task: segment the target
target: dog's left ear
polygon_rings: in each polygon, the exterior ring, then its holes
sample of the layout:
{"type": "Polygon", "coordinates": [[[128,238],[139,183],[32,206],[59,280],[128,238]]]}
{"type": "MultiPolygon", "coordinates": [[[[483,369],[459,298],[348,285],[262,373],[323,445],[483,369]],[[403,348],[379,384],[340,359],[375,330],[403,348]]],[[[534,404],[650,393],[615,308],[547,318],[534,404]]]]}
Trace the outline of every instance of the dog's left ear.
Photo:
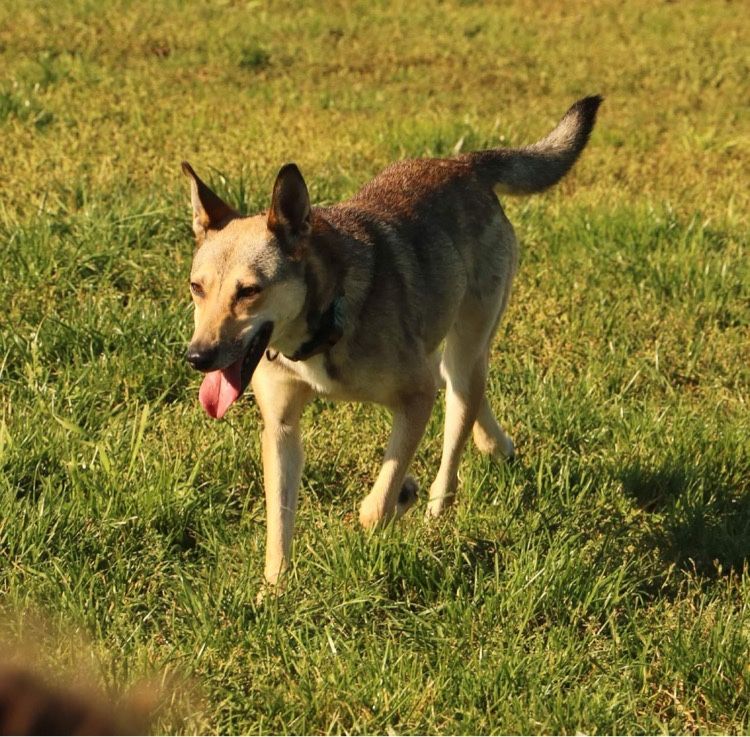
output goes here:
{"type": "Polygon", "coordinates": [[[187,161],[182,161],[182,172],[190,178],[191,194],[191,202],[193,210],[193,227],[198,247],[202,244],[209,230],[214,229],[220,229],[228,220],[240,215],[217,195],[200,179],[187,161]]]}
{"type": "Polygon", "coordinates": [[[293,162],[283,166],[279,172],[273,189],[272,200],[267,220],[267,226],[284,246],[296,251],[299,238],[309,235],[311,231],[311,210],[308,190],[299,168],[293,162]]]}

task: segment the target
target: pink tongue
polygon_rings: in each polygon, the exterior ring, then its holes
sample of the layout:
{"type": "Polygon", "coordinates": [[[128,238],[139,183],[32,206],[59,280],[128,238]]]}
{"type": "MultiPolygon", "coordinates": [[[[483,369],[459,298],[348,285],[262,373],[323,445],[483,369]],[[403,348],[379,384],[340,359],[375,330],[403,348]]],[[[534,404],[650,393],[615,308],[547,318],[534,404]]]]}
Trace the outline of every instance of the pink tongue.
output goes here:
{"type": "Polygon", "coordinates": [[[200,388],[199,397],[201,404],[208,415],[215,419],[221,419],[229,407],[241,395],[241,369],[243,358],[240,358],[234,363],[224,369],[207,373],[200,388]]]}

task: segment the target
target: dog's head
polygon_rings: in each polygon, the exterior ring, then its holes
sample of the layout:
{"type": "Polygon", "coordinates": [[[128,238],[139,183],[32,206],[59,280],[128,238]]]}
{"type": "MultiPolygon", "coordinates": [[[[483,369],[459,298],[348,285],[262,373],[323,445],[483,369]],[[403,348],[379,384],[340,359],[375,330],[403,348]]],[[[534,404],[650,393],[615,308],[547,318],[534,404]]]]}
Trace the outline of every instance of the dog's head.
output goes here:
{"type": "Polygon", "coordinates": [[[210,416],[219,419],[245,389],[269,344],[284,350],[286,341],[291,341],[303,315],[307,291],[305,280],[303,255],[311,230],[311,210],[307,187],[297,166],[290,163],[281,169],[274,184],[271,206],[266,215],[242,217],[203,182],[185,161],[182,170],[190,179],[194,230],[197,244],[190,277],[190,288],[195,307],[195,328],[187,353],[188,363],[206,374],[200,390],[201,404],[210,416]]]}

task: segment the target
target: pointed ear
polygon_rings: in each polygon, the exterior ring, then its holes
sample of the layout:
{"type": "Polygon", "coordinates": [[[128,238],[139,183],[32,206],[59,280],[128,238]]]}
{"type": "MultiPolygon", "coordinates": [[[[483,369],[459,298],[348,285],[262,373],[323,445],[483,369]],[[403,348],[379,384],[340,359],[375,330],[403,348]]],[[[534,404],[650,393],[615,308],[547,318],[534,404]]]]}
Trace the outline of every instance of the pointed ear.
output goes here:
{"type": "Polygon", "coordinates": [[[229,219],[240,216],[235,210],[228,205],[201,180],[187,161],[182,161],[182,172],[190,178],[191,194],[191,202],[193,210],[193,228],[198,246],[202,243],[209,229],[220,229],[229,219]]]}
{"type": "Polygon", "coordinates": [[[284,243],[288,243],[299,237],[308,235],[311,231],[311,211],[309,195],[305,182],[299,169],[295,164],[291,163],[283,166],[279,172],[273,189],[272,200],[267,222],[268,228],[284,243]]]}

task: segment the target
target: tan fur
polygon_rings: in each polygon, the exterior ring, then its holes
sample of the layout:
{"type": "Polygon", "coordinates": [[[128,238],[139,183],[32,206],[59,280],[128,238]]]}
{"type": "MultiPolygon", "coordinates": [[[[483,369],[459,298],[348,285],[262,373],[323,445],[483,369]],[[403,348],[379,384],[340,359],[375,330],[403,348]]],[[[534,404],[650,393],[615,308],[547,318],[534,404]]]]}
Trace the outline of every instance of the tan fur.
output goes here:
{"type": "Polygon", "coordinates": [[[485,393],[489,348],[508,300],[518,261],[518,242],[493,189],[525,194],[549,187],[569,170],[589,137],[600,98],[587,98],[574,105],[551,135],[526,149],[482,151],[446,159],[401,161],[386,169],[349,200],[333,207],[311,208],[304,183],[296,167],[287,164],[277,178],[269,214],[240,218],[201,182],[189,166],[197,245],[191,279],[201,294],[196,297],[196,323],[190,351],[210,350],[210,369],[222,369],[241,355],[261,324],[273,322],[269,357],[262,358],[251,380],[263,419],[263,458],[268,530],[265,577],[273,585],[288,566],[303,458],[299,419],[307,402],[317,394],[335,399],[378,402],[393,411],[393,427],[380,473],[360,507],[360,522],[368,529],[397,518],[415,501],[416,485],[406,474],[429,418],[438,388],[446,388],[446,421],[441,464],[430,490],[426,514],[436,517],[455,499],[461,453],[471,433],[479,450],[500,459],[513,455],[514,445],[494,417],[485,393]],[[341,337],[305,360],[290,360],[300,345],[314,337],[318,318],[333,306],[342,307],[341,337]],[[237,288],[248,283],[259,285],[259,294],[238,301],[237,288]]]}

